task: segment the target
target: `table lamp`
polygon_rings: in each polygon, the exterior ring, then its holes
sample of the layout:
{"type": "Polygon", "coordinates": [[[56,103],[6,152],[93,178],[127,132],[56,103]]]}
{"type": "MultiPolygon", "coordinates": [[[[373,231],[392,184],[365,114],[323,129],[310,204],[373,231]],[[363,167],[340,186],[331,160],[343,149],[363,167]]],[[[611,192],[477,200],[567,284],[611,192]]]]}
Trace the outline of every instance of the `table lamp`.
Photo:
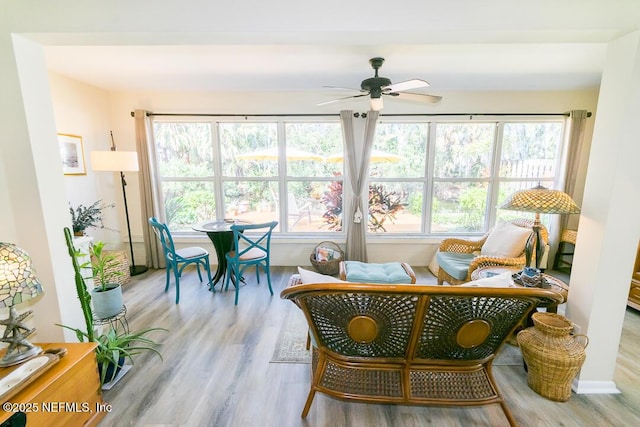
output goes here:
{"type": "MultiPolygon", "coordinates": [[[[526,244],[527,248],[527,254],[533,254],[535,257],[535,269],[539,268],[542,256],[538,256],[543,251],[543,243],[540,238],[540,213],[555,214],[568,214],[579,213],[580,209],[569,195],[559,190],[551,190],[539,184],[531,189],[517,191],[509,196],[500,209],[522,211],[535,213],[535,219],[532,227],[533,231],[526,244]]],[[[525,268],[530,266],[531,258],[527,257],[525,268]]]]}
{"type": "Polygon", "coordinates": [[[126,193],[126,184],[124,172],[126,171],[137,172],[139,169],[137,152],[133,151],[116,151],[116,147],[114,141],[112,131],[111,136],[112,145],[110,151],[95,151],[91,152],[91,162],[93,171],[102,171],[119,172],[121,180],[124,202],[126,220],[131,257],[130,273],[132,277],[147,271],[147,267],[143,265],[135,265],[128,209],[126,193]]]}
{"type": "Polygon", "coordinates": [[[0,307],[10,307],[9,318],[5,320],[1,320],[0,324],[7,326],[1,341],[9,344],[5,355],[0,361],[0,367],[15,365],[42,352],[40,347],[32,345],[27,339],[36,329],[29,329],[23,321],[31,314],[32,309],[20,315],[16,313],[15,306],[34,298],[43,292],[42,287],[31,265],[31,258],[27,253],[13,244],[0,242],[0,307]]]}

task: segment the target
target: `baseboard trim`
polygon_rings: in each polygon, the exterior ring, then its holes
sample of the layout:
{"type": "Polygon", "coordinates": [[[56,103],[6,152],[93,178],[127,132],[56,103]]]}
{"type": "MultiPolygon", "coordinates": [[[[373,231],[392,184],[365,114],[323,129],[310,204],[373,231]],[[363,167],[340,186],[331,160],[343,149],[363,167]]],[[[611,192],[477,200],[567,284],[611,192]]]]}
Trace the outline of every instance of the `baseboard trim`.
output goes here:
{"type": "Polygon", "coordinates": [[[572,384],[572,390],[577,394],[617,394],[621,393],[613,381],[582,381],[575,379],[572,384]]]}

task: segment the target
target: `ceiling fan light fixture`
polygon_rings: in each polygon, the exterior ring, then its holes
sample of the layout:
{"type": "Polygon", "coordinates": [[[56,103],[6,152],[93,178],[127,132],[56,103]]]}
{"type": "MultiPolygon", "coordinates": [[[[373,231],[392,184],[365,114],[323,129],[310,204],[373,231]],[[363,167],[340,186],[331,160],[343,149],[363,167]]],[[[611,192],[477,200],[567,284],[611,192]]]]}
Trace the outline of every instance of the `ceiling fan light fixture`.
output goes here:
{"type": "Polygon", "coordinates": [[[429,83],[425,80],[419,79],[413,79],[395,83],[392,83],[390,79],[379,75],[379,70],[385,59],[380,57],[370,58],[370,63],[374,71],[374,76],[363,80],[360,86],[360,94],[354,95],[320,103],[317,105],[325,105],[366,96],[370,96],[370,109],[374,111],[379,111],[383,109],[383,96],[391,96],[400,99],[404,99],[426,103],[438,103],[443,97],[419,93],[405,92],[409,90],[428,87],[429,83]]]}
{"type": "Polygon", "coordinates": [[[383,100],[380,96],[380,98],[371,98],[370,101],[370,107],[372,111],[379,111],[383,109],[383,100]]]}

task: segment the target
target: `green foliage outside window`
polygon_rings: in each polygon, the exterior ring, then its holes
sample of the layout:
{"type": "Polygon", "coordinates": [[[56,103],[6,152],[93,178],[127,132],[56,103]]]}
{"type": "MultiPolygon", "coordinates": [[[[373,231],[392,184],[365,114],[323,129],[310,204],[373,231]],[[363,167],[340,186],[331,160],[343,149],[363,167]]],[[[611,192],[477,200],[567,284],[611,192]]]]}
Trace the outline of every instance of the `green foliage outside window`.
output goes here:
{"type": "MultiPolygon", "coordinates": [[[[369,232],[383,232],[387,231],[385,225],[389,222],[393,223],[396,218],[396,214],[403,210],[405,205],[402,201],[402,197],[394,191],[386,191],[384,185],[374,184],[369,187],[368,200],[368,221],[367,223],[369,232]]],[[[342,215],[343,211],[342,198],[342,181],[334,181],[329,185],[329,190],[324,193],[322,200],[327,209],[323,216],[329,229],[335,231],[342,231],[342,215]]]]}

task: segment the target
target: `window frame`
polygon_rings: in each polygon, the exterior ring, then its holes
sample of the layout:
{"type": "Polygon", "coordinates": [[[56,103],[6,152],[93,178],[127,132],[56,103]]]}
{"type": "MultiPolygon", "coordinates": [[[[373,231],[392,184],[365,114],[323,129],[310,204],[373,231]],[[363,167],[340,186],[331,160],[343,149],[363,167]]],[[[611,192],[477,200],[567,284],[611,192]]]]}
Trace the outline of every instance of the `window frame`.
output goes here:
{"type": "MultiPolygon", "coordinates": [[[[366,232],[369,239],[440,238],[452,236],[477,236],[486,233],[496,221],[500,184],[512,182],[530,182],[532,178],[522,177],[501,177],[499,170],[503,151],[504,127],[507,123],[542,123],[557,122],[561,124],[560,139],[557,145],[555,157],[555,168],[553,177],[539,179],[544,185],[556,187],[561,180],[562,165],[566,142],[566,118],[555,114],[533,116],[523,115],[497,116],[487,115],[462,118],[458,115],[419,116],[409,115],[380,116],[380,123],[405,123],[409,124],[424,123],[427,127],[426,155],[423,177],[367,177],[367,189],[370,182],[409,183],[418,183],[422,185],[422,209],[420,230],[416,232],[366,232]],[[494,123],[495,127],[492,146],[490,173],[487,178],[459,178],[435,177],[436,140],[439,123],[494,123]],[[488,185],[483,230],[476,232],[432,232],[433,201],[434,185],[439,182],[484,182],[488,185]]],[[[211,128],[211,138],[213,161],[213,174],[200,177],[173,177],[161,176],[156,158],[158,150],[154,144],[153,168],[156,172],[154,179],[158,187],[158,201],[163,208],[161,217],[165,217],[162,187],[163,182],[212,182],[215,190],[216,217],[224,218],[224,183],[240,180],[277,183],[278,190],[280,230],[273,236],[345,239],[345,227],[340,231],[287,231],[286,227],[289,209],[287,193],[292,183],[335,181],[335,177],[323,176],[291,176],[287,175],[285,124],[294,122],[307,123],[341,123],[338,116],[295,116],[279,115],[255,117],[247,116],[243,120],[237,116],[228,117],[211,115],[206,117],[196,116],[167,117],[159,116],[152,120],[152,127],[156,122],[191,123],[208,123],[211,128]],[[277,176],[263,177],[236,177],[223,175],[220,134],[220,123],[238,123],[242,121],[276,124],[279,160],[277,176]]],[[[343,213],[352,197],[344,161],[342,161],[343,213]]],[[[197,231],[176,231],[176,234],[188,236],[197,235],[197,231]]]]}

